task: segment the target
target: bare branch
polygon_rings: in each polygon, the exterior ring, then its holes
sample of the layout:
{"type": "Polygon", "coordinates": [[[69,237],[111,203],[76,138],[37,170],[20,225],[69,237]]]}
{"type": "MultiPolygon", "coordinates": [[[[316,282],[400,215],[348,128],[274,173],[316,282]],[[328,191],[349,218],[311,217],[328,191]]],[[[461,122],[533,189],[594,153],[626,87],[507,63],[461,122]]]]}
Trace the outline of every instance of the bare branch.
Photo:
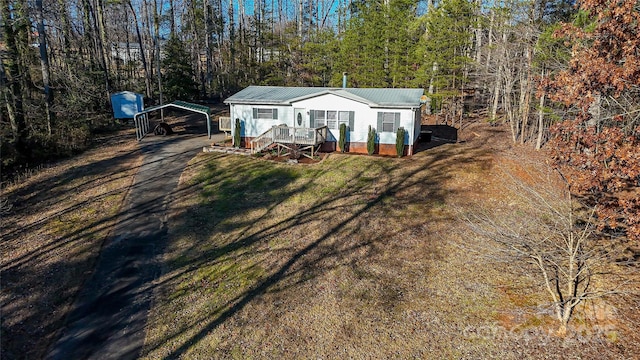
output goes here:
{"type": "Polygon", "coordinates": [[[617,238],[606,238],[595,231],[596,208],[591,208],[588,212],[576,210],[566,182],[554,181],[549,171],[542,171],[542,176],[532,171],[522,175],[522,169],[518,169],[522,179],[505,169],[505,184],[511,203],[505,209],[485,208],[480,207],[469,213],[460,212],[459,216],[473,233],[483,240],[477,252],[488,254],[491,259],[510,264],[529,275],[536,275],[548,294],[561,329],[565,329],[576,307],[586,301],[625,293],[627,284],[616,260],[621,256],[617,238]]]}

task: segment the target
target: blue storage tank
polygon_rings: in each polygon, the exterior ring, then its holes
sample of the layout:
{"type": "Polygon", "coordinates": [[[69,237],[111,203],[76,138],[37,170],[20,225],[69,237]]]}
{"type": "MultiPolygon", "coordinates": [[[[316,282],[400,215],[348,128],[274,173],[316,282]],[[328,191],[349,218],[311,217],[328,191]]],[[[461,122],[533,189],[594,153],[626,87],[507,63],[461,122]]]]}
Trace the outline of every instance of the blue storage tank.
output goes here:
{"type": "Polygon", "coordinates": [[[111,95],[111,101],[113,109],[114,114],[114,118],[119,119],[133,119],[135,113],[140,112],[144,109],[143,96],[144,95],[128,91],[122,91],[111,95]]]}

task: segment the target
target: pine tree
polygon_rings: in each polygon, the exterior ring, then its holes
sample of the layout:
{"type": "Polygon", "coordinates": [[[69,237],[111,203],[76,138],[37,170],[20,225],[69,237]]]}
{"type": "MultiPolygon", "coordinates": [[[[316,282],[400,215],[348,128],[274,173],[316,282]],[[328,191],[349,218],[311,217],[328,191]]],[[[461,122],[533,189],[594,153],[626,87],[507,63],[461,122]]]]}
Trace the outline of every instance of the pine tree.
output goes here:
{"type": "Polygon", "coordinates": [[[333,85],[341,84],[342,73],[346,71],[350,74],[349,82],[352,87],[408,87],[415,76],[413,66],[415,59],[414,45],[417,39],[410,25],[415,22],[417,1],[411,0],[388,0],[390,1],[362,2],[353,3],[354,11],[341,40],[339,54],[333,74],[333,85]]]}
{"type": "Polygon", "coordinates": [[[308,86],[328,86],[331,80],[331,73],[335,59],[335,55],[337,48],[334,34],[332,30],[320,30],[313,33],[310,41],[304,43],[301,50],[301,59],[300,70],[298,74],[302,79],[303,85],[308,86]]]}
{"type": "Polygon", "coordinates": [[[185,49],[184,43],[176,36],[172,35],[165,45],[164,52],[165,56],[162,62],[162,67],[164,71],[163,76],[163,91],[165,98],[169,101],[178,100],[192,100],[198,93],[197,85],[194,79],[194,72],[192,67],[189,54],[185,49]]]}
{"type": "Polygon", "coordinates": [[[440,96],[451,96],[459,91],[461,82],[467,82],[465,70],[470,64],[472,60],[470,56],[473,35],[472,31],[475,17],[474,5],[470,1],[462,0],[443,0],[431,11],[427,13],[423,19],[426,28],[417,53],[422,57],[421,83],[429,83],[433,78],[433,84],[440,96]]]}

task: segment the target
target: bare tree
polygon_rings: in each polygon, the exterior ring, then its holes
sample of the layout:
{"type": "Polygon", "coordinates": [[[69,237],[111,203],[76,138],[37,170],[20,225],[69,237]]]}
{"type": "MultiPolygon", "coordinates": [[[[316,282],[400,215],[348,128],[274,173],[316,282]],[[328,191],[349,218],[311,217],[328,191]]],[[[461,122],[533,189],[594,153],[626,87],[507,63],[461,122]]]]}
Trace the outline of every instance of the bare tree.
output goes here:
{"type": "Polygon", "coordinates": [[[506,263],[516,271],[535,277],[546,292],[551,303],[555,317],[559,323],[559,333],[564,334],[577,307],[587,301],[623,294],[629,291],[626,286],[630,280],[629,270],[632,260],[624,261],[624,247],[616,239],[598,232],[594,224],[594,209],[580,208],[570,194],[567,187],[558,186],[558,182],[549,171],[542,176],[531,173],[525,174],[526,182],[505,171],[511,192],[510,206],[497,212],[493,209],[479,209],[472,213],[467,213],[460,215],[475,235],[484,240],[473,249],[493,260],[506,263]]]}
{"type": "Polygon", "coordinates": [[[145,82],[145,96],[150,97],[152,92],[151,89],[151,76],[149,66],[147,62],[146,50],[141,33],[139,24],[136,12],[133,7],[131,0],[129,0],[127,3],[133,17],[136,34],[137,39],[140,51],[140,58],[142,62],[144,72],[145,82]]]}
{"type": "Polygon", "coordinates": [[[54,122],[55,114],[52,110],[53,104],[53,94],[51,88],[49,59],[44,20],[43,4],[42,0],[36,0],[37,18],[37,24],[39,43],[39,50],[41,67],[43,82],[43,90],[45,98],[45,109],[47,120],[47,131],[49,136],[51,136],[55,126],[54,122]]]}

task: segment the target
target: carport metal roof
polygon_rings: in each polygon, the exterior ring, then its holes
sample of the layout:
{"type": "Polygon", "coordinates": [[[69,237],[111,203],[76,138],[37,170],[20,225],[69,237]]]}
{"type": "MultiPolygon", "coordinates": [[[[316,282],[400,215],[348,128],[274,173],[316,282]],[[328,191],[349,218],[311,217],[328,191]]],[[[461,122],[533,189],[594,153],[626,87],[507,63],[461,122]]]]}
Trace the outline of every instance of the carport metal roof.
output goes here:
{"type": "Polygon", "coordinates": [[[136,136],[138,141],[142,140],[149,130],[149,122],[148,117],[144,115],[154,111],[169,107],[177,108],[198,113],[205,114],[207,121],[208,138],[211,139],[211,132],[210,109],[209,107],[183,101],[174,101],[174,102],[144,109],[145,110],[139,112],[134,115],[134,122],[136,126],[136,136]]]}

